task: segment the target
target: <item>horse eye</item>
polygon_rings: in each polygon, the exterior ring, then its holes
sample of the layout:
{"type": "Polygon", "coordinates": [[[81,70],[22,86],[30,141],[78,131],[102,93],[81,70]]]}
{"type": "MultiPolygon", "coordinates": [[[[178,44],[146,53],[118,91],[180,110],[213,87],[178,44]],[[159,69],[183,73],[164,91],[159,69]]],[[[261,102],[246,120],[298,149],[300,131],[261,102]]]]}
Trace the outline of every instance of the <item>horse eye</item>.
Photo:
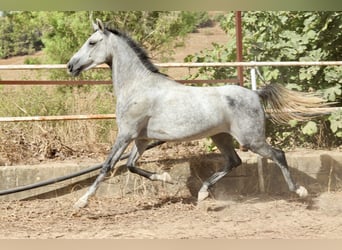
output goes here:
{"type": "Polygon", "coordinates": [[[96,41],[89,41],[89,45],[92,46],[94,46],[96,43],[96,41]]]}

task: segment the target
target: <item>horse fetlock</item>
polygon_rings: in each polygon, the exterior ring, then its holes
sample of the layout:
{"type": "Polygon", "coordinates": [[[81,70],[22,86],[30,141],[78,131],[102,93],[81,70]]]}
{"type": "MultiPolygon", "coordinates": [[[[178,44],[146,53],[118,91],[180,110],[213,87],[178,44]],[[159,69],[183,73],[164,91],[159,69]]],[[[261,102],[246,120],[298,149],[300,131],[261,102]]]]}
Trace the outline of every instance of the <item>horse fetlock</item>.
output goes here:
{"type": "Polygon", "coordinates": [[[197,201],[200,202],[204,200],[209,197],[209,192],[207,191],[200,191],[199,190],[198,195],[197,201]]]}
{"type": "Polygon", "coordinates": [[[208,187],[207,185],[203,184],[201,188],[198,193],[198,196],[197,201],[200,202],[204,200],[209,196],[208,187]]]}
{"type": "Polygon", "coordinates": [[[295,192],[299,195],[299,197],[303,198],[308,196],[308,192],[306,188],[302,186],[299,186],[296,190],[295,192]]]}
{"type": "Polygon", "coordinates": [[[166,172],[165,172],[161,174],[156,174],[156,173],[151,175],[150,178],[151,180],[156,181],[160,181],[168,183],[173,184],[171,176],[166,172]]]}
{"type": "Polygon", "coordinates": [[[82,197],[74,204],[73,208],[74,206],[74,209],[80,209],[86,207],[88,203],[88,201],[87,197],[82,197]]]}

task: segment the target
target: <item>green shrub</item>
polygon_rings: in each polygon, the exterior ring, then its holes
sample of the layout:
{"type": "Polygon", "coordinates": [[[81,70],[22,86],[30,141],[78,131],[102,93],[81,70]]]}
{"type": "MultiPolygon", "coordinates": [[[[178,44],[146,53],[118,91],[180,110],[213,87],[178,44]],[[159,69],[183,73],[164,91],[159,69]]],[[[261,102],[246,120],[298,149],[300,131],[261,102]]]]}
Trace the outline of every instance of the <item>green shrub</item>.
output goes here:
{"type": "Polygon", "coordinates": [[[41,41],[41,32],[40,27],[37,22],[37,12],[19,11],[21,12],[5,12],[5,16],[0,17],[0,58],[6,58],[17,55],[22,55],[31,54],[42,49],[43,45],[41,41]]]}
{"type": "MultiPolygon", "coordinates": [[[[253,11],[249,12],[242,12],[243,34],[243,45],[244,61],[331,61],[340,60],[342,52],[342,16],[340,12],[311,12],[273,11],[253,11]]],[[[267,83],[274,82],[281,83],[291,89],[309,92],[317,92],[324,96],[328,101],[335,102],[334,106],[342,106],[342,68],[338,66],[322,67],[308,66],[306,67],[259,67],[258,69],[267,83]]],[[[309,122],[297,123],[287,126],[283,126],[272,124],[268,125],[268,136],[277,140],[272,139],[272,144],[279,144],[284,147],[302,146],[319,147],[337,147],[341,145],[342,130],[341,119],[341,110],[309,122]]],[[[232,39],[225,45],[214,45],[214,49],[204,51],[198,54],[187,56],[186,61],[191,62],[236,61],[235,26],[234,13],[229,13],[223,17],[220,17],[221,26],[232,39]]],[[[236,76],[236,69],[228,68],[202,68],[192,77],[221,78],[231,78],[236,76]]],[[[245,85],[249,87],[250,74],[249,70],[244,70],[245,85]]]]}

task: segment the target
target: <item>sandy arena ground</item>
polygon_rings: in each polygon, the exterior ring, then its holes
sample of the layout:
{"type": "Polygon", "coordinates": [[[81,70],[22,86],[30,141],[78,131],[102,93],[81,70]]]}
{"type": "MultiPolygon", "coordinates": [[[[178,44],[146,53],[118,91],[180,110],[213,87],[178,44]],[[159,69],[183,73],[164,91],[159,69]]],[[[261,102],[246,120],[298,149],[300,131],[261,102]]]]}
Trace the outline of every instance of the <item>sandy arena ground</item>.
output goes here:
{"type": "Polygon", "coordinates": [[[234,197],[229,201],[217,201],[210,199],[200,204],[196,204],[194,197],[153,197],[129,196],[114,199],[94,197],[85,209],[75,211],[72,206],[77,198],[69,196],[43,200],[0,202],[0,239],[23,239],[27,238],[40,239],[54,239],[58,238],[75,239],[97,239],[101,238],[114,239],[211,239],[219,238],[224,239],[333,239],[342,238],[342,192],[336,193],[325,193],[311,200],[303,201],[287,197],[256,196],[248,197],[234,197]]]}

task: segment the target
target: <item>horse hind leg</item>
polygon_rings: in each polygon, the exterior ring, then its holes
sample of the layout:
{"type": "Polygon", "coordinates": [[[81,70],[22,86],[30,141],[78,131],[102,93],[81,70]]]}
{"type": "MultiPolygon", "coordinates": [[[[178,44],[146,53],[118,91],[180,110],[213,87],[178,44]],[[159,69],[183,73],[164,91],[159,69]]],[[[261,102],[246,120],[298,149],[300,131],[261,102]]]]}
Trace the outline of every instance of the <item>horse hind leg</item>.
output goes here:
{"type": "Polygon", "coordinates": [[[205,199],[209,196],[209,188],[216,183],[226,175],[234,168],[240,165],[241,165],[241,160],[234,149],[233,144],[232,138],[229,134],[223,133],[219,134],[218,134],[211,137],[213,141],[220,151],[224,157],[225,159],[225,163],[221,171],[215,173],[206,180],[202,185],[201,189],[199,190],[198,197],[198,202],[199,202],[205,199]]]}
{"type": "Polygon", "coordinates": [[[259,145],[251,145],[250,150],[266,158],[273,160],[276,164],[281,170],[284,178],[287,184],[290,191],[294,192],[301,197],[305,197],[309,194],[308,193],[305,187],[299,185],[294,182],[290,173],[285,155],[285,153],[281,150],[272,147],[265,142],[264,142],[259,145]]]}
{"type": "Polygon", "coordinates": [[[146,149],[148,145],[148,140],[136,140],[129,157],[126,165],[127,165],[128,170],[131,172],[139,175],[153,181],[161,181],[169,183],[173,183],[170,175],[166,172],[160,174],[153,172],[152,172],[136,167],[136,163],[146,149]]]}

